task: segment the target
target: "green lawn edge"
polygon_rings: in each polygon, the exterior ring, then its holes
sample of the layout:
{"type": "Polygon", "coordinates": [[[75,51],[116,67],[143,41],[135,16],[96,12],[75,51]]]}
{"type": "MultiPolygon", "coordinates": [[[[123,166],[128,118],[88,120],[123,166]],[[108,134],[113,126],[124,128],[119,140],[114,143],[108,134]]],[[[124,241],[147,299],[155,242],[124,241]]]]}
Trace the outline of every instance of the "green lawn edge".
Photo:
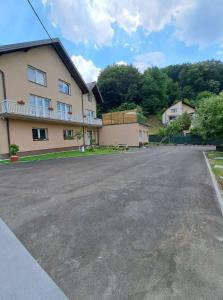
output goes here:
{"type": "Polygon", "coordinates": [[[223,189],[223,169],[221,168],[217,168],[214,166],[218,165],[223,166],[223,160],[217,159],[215,158],[219,157],[223,157],[223,152],[215,151],[207,151],[207,156],[209,160],[212,170],[215,175],[217,180],[219,183],[221,188],[223,189]]]}
{"type": "MultiPolygon", "coordinates": [[[[120,151],[112,149],[94,149],[94,151],[89,151],[91,150],[86,149],[84,153],[79,150],[74,150],[58,152],[54,152],[50,153],[37,155],[27,156],[20,157],[19,161],[16,164],[19,163],[24,163],[38,161],[46,160],[59,159],[65,158],[80,157],[84,157],[98,155],[104,155],[121,153],[120,151]]],[[[0,160],[0,164],[11,164],[10,160],[8,159],[4,159],[6,160],[0,160]]],[[[11,163],[14,164],[15,164],[15,163],[11,163]]]]}

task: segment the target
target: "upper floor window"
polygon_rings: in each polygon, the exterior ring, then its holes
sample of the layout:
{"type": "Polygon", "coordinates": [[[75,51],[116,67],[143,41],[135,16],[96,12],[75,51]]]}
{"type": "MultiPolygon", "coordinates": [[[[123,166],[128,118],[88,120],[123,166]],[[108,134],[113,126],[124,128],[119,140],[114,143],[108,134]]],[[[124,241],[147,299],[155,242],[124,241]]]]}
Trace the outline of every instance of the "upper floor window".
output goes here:
{"type": "Polygon", "coordinates": [[[58,81],[58,87],[60,92],[65,93],[63,94],[71,95],[71,91],[70,84],[65,82],[66,81],[64,81],[60,79],[58,81]]]}
{"type": "Polygon", "coordinates": [[[47,98],[45,98],[38,96],[30,94],[29,97],[29,102],[31,110],[31,112],[33,115],[40,116],[49,117],[50,113],[49,107],[50,109],[51,100],[47,98]]]}
{"type": "Polygon", "coordinates": [[[61,102],[58,101],[57,104],[57,111],[59,112],[68,113],[72,113],[72,105],[71,105],[61,102]]]}
{"type": "Polygon", "coordinates": [[[173,108],[169,110],[172,112],[173,113],[177,112],[177,108],[173,108]]]}
{"type": "Polygon", "coordinates": [[[85,113],[86,117],[93,118],[94,118],[94,111],[88,110],[87,109],[85,113]]]}
{"type": "Polygon", "coordinates": [[[31,66],[28,66],[28,80],[41,85],[46,86],[47,83],[46,78],[46,73],[31,66]]]}
{"type": "Polygon", "coordinates": [[[88,95],[88,101],[91,102],[92,102],[93,98],[92,94],[90,92],[88,95]]]}

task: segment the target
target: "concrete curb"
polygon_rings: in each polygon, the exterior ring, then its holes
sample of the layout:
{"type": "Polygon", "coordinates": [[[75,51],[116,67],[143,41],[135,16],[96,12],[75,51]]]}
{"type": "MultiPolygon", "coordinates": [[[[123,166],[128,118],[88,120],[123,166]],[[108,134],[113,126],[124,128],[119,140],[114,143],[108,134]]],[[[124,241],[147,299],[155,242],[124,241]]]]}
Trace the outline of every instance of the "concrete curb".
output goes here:
{"type": "Polygon", "coordinates": [[[209,171],[212,181],[213,185],[218,201],[222,215],[223,215],[223,194],[220,189],[217,181],[213,172],[211,168],[211,166],[207,157],[204,151],[203,150],[203,154],[209,171]]]}
{"type": "Polygon", "coordinates": [[[27,299],[38,300],[44,299],[51,300],[68,300],[68,299],[63,292],[50,277],[41,267],[28,251],[16,237],[6,224],[0,219],[0,267],[0,299],[11,300],[9,299],[23,300],[27,299]]]}

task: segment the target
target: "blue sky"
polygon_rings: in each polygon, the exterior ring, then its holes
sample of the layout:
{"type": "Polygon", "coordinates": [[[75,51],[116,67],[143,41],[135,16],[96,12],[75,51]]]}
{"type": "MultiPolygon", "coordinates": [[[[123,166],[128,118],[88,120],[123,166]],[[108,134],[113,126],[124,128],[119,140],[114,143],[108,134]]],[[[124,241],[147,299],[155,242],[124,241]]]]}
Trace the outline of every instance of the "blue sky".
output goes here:
{"type": "MultiPolygon", "coordinates": [[[[109,64],[118,63],[134,64],[142,72],[147,67],[156,65],[161,67],[166,65],[187,62],[194,62],[212,58],[222,60],[223,56],[223,4],[221,0],[131,0],[32,0],[33,4],[52,37],[59,37],[82,75],[88,81],[96,79],[101,69],[109,64]]],[[[26,0],[9,0],[0,2],[0,21],[1,35],[0,44],[6,44],[48,38],[33,13],[26,0]]]]}

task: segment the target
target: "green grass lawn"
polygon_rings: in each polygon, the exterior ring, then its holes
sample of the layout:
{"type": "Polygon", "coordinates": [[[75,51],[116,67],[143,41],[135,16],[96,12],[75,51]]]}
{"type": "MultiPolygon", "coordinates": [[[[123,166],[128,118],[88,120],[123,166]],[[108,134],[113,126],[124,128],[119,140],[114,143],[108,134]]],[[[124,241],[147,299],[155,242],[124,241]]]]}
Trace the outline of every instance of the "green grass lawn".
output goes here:
{"type": "MultiPolygon", "coordinates": [[[[91,156],[96,155],[103,155],[108,154],[119,153],[120,151],[108,148],[103,148],[105,149],[94,149],[94,151],[91,151],[86,149],[85,152],[81,152],[80,150],[74,150],[70,151],[58,152],[44,154],[29,156],[20,157],[18,163],[29,162],[45,160],[54,159],[64,158],[75,157],[91,156]]],[[[0,160],[0,164],[7,164],[11,163],[10,160],[6,159],[8,160],[0,160]]]]}
{"type": "Polygon", "coordinates": [[[223,168],[220,168],[216,166],[221,166],[223,167],[223,152],[211,151],[210,150],[207,154],[213,171],[216,177],[222,188],[223,188],[223,168]],[[221,157],[222,159],[220,159],[221,157]]]}

